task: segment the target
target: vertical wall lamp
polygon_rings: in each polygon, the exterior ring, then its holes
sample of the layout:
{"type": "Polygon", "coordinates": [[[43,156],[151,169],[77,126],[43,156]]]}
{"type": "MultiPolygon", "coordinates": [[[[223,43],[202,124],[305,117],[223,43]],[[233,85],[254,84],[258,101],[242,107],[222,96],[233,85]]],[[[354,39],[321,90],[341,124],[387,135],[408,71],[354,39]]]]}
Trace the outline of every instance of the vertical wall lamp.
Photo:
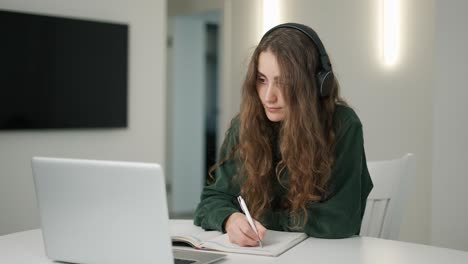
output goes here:
{"type": "Polygon", "coordinates": [[[385,65],[392,65],[396,63],[398,55],[399,37],[399,0],[383,0],[383,57],[385,65]]]}
{"type": "Polygon", "coordinates": [[[279,9],[278,4],[279,6],[279,0],[263,0],[263,33],[264,33],[270,29],[278,24],[279,16],[279,9]]]}

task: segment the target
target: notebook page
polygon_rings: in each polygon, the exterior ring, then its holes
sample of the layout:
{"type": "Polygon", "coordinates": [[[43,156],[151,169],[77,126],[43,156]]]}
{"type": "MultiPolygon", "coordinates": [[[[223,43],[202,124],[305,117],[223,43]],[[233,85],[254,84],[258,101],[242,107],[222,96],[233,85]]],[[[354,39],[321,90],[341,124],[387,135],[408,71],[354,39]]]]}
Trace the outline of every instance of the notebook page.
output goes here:
{"type": "Polygon", "coordinates": [[[294,246],[307,238],[307,235],[304,233],[284,232],[278,231],[268,230],[265,239],[262,241],[263,247],[242,247],[237,245],[230,242],[227,234],[220,236],[214,238],[207,241],[202,244],[202,248],[211,249],[228,252],[248,254],[271,256],[278,256],[294,246]]]}
{"type": "Polygon", "coordinates": [[[187,241],[191,242],[194,246],[198,246],[202,242],[222,235],[222,233],[217,231],[205,231],[200,227],[193,224],[192,220],[171,219],[170,224],[170,235],[173,240],[178,240],[187,241]]]}

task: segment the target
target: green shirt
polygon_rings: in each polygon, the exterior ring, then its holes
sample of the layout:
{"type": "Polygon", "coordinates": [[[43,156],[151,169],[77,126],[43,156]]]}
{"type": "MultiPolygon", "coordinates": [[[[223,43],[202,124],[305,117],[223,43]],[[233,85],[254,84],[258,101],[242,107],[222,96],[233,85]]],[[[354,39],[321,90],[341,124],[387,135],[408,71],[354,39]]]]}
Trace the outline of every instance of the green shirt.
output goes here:
{"type": "MultiPolygon", "coordinates": [[[[260,222],[267,228],[272,230],[304,232],[310,236],[325,238],[343,238],[359,234],[361,223],[365,208],[367,197],[373,186],[367,167],[364,146],[362,125],[357,115],[351,108],[344,106],[337,106],[334,116],[334,127],[336,135],[335,159],[329,184],[327,197],[320,202],[312,203],[307,206],[308,214],[308,220],[302,228],[293,230],[289,227],[294,225],[287,210],[275,208],[267,210],[260,222]]],[[[216,230],[224,232],[224,222],[232,213],[241,211],[236,198],[240,193],[240,185],[232,180],[237,171],[237,164],[232,160],[228,160],[216,170],[216,178],[213,184],[204,187],[199,204],[195,212],[194,223],[208,230],[216,230]]],[[[221,150],[220,157],[222,159],[227,156],[233,146],[237,144],[239,136],[239,119],[234,119],[227,133],[224,146],[221,150]]],[[[275,195],[281,198],[288,192],[277,183],[275,195]]]]}

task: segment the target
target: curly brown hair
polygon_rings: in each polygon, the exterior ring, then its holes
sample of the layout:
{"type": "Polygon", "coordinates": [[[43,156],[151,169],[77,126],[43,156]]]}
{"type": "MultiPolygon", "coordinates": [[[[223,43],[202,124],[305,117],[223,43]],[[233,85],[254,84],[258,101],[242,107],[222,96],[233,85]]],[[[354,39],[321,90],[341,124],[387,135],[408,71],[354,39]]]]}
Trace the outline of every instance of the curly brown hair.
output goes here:
{"type": "MultiPolygon", "coordinates": [[[[287,208],[292,218],[292,227],[304,226],[308,218],[307,205],[321,200],[325,197],[334,159],[335,132],[333,128],[333,116],[337,104],[348,105],[339,95],[339,85],[335,79],[328,96],[320,98],[317,90],[316,75],[320,68],[318,53],[312,41],[304,34],[295,29],[279,28],[264,37],[254,51],[249,64],[242,90],[242,100],[240,110],[239,142],[226,158],[239,157],[240,161],[236,178],[242,181],[241,191],[255,219],[261,219],[267,209],[271,209],[275,195],[273,187],[276,180],[288,190],[282,207],[287,208]],[[285,118],[279,124],[271,122],[267,117],[257,91],[258,63],[260,54],[267,51],[272,52],[276,58],[281,72],[280,87],[287,106],[285,118]],[[279,144],[280,159],[275,161],[275,144],[279,144]]],[[[213,170],[225,161],[220,161],[213,170]]]]}

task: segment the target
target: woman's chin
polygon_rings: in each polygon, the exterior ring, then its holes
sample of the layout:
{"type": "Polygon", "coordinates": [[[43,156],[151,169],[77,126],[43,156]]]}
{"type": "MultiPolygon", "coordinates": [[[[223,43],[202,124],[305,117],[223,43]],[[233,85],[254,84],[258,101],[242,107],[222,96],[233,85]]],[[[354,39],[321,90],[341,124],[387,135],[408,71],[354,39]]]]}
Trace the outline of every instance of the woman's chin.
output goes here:
{"type": "Polygon", "coordinates": [[[280,122],[284,120],[284,114],[282,113],[268,113],[267,111],[267,118],[272,122],[280,122]]]}

